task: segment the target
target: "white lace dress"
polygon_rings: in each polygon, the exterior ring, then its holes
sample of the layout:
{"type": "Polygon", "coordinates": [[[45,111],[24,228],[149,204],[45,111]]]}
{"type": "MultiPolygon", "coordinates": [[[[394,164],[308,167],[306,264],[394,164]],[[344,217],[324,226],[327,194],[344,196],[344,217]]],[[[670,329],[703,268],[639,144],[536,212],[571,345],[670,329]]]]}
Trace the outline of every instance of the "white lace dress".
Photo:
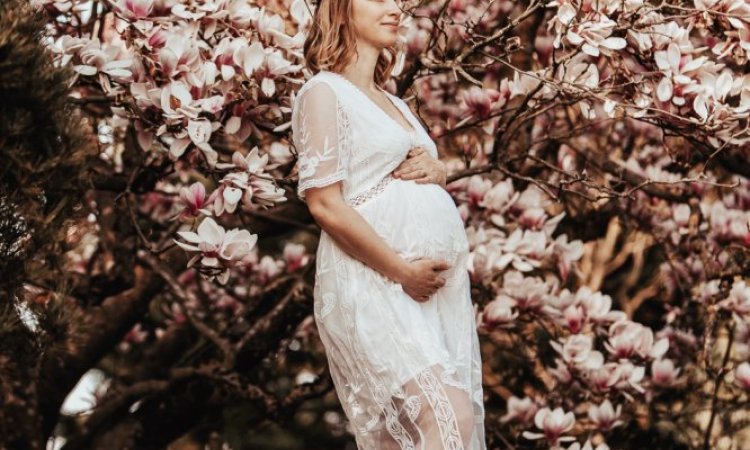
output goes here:
{"type": "Polygon", "coordinates": [[[359,450],[419,449],[424,450],[486,450],[484,438],[484,412],[480,353],[467,269],[468,243],[463,223],[452,198],[441,186],[394,178],[390,175],[415,144],[427,148],[433,157],[438,157],[435,144],[403,100],[386,92],[391,101],[414,128],[407,130],[354,84],[335,72],[321,71],[305,82],[296,95],[292,112],[292,137],[299,156],[299,195],[304,201],[306,189],[341,181],[345,201],[363,216],[383,240],[406,259],[422,257],[446,258],[454,267],[443,273],[447,283],[423,304],[414,300],[397,284],[342,250],[324,230],[320,236],[314,290],[314,317],[326,354],[334,384],[359,450]]]}

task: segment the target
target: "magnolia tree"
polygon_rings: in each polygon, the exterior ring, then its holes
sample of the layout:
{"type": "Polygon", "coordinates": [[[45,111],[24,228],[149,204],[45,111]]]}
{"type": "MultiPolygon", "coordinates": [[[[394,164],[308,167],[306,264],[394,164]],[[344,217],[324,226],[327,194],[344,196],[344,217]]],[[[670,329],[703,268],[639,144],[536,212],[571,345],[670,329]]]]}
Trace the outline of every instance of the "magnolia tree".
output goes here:
{"type": "MultiPolygon", "coordinates": [[[[619,449],[724,449],[748,447],[750,375],[750,211],[749,112],[750,5],[741,0],[581,1],[434,0],[408,2],[390,91],[405,98],[423,120],[449,166],[448,189],[460,209],[471,243],[470,275],[483,349],[488,448],[619,449]]],[[[39,443],[39,436],[57,436],[62,448],[160,448],[192,430],[198,441],[232,420],[215,414],[241,403],[254,411],[243,426],[269,420],[307,437],[306,448],[343,448],[351,438],[332,389],[312,318],[312,278],[317,228],[295,194],[297,152],[290,140],[290,108],[298,88],[309,76],[301,54],[313,7],[302,0],[117,0],[31,0],[47,19],[47,44],[57,63],[76,72],[71,95],[99,135],[100,161],[86,197],[78,200],[84,213],[69,233],[66,275],[78,289],[64,299],[78,313],[65,323],[82,334],[39,358],[45,371],[35,382],[44,407],[38,409],[39,433],[22,442],[39,443]],[[57,414],[68,390],[92,366],[104,371],[108,380],[89,414],[78,417],[57,414]]],[[[247,448],[248,434],[220,432],[213,437],[234,448],[247,448]]],[[[34,280],[24,280],[19,306],[42,294],[34,280]]]]}

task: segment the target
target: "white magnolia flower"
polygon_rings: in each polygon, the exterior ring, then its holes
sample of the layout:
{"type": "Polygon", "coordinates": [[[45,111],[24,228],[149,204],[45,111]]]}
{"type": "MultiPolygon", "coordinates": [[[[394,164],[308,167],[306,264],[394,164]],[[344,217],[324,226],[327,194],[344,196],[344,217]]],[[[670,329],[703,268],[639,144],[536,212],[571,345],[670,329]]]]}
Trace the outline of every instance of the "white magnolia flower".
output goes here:
{"type": "Polygon", "coordinates": [[[535,416],[535,424],[538,429],[542,430],[542,433],[524,431],[522,435],[528,439],[538,439],[545,438],[550,444],[555,446],[564,441],[574,441],[576,438],[569,436],[563,436],[563,434],[573,428],[575,424],[575,417],[573,412],[566,412],[560,407],[555,408],[553,412],[549,407],[544,407],[537,412],[535,416]]]}
{"type": "Polygon", "coordinates": [[[218,279],[223,285],[228,279],[230,266],[243,260],[246,256],[250,255],[257,241],[258,236],[245,230],[234,229],[227,231],[215,222],[211,217],[207,217],[201,223],[196,232],[188,231],[181,231],[177,234],[187,242],[181,242],[175,239],[175,243],[186,251],[198,253],[188,262],[188,267],[192,267],[197,261],[199,265],[199,270],[203,269],[210,275],[217,275],[216,271],[221,272],[218,279]]]}

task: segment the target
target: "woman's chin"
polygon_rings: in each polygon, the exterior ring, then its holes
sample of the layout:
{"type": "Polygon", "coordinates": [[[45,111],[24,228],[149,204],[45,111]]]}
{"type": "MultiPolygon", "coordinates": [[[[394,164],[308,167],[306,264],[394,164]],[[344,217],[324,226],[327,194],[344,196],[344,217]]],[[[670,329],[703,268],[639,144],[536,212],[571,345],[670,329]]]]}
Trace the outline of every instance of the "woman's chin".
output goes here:
{"type": "Polygon", "coordinates": [[[388,36],[390,37],[381,40],[379,46],[382,48],[386,48],[393,47],[397,42],[397,36],[395,35],[392,37],[388,36]]]}

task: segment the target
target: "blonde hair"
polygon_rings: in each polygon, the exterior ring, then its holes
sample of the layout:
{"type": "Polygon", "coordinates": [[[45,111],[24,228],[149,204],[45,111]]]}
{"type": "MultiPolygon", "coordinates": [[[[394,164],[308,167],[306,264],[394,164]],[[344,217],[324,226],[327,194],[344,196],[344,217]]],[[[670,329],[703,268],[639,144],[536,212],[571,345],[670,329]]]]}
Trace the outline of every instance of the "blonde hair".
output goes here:
{"type": "MultiPolygon", "coordinates": [[[[314,73],[324,70],[340,73],[356,54],[356,33],[352,26],[352,0],[320,0],[314,13],[311,28],[306,38],[303,49],[305,61],[308,68],[314,73]]],[[[382,87],[389,78],[396,61],[397,49],[392,46],[384,49],[378,57],[374,74],[374,80],[376,84],[382,87]]]]}

